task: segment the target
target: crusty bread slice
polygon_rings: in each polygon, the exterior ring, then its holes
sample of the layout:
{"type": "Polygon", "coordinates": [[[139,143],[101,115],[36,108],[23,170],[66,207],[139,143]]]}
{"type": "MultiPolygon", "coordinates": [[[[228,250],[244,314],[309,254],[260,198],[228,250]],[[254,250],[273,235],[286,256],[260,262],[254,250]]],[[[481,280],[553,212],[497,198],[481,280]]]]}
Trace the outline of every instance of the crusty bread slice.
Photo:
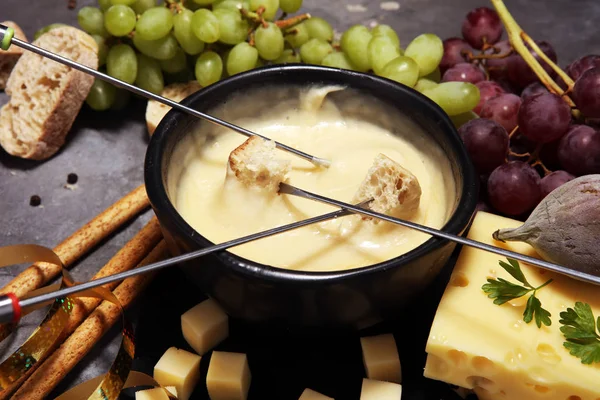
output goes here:
{"type": "MultiPolygon", "coordinates": [[[[192,81],[185,83],[177,83],[171,84],[165,87],[160,95],[174,101],[179,102],[195,92],[201,89],[201,87],[197,81],[192,81]]],[[[145,117],[148,130],[151,136],[160,122],[171,108],[163,104],[149,99],[147,106],[145,117]]]]}
{"type": "MultiPolygon", "coordinates": [[[[370,209],[377,212],[397,217],[408,217],[418,209],[421,195],[421,188],[417,179],[411,172],[405,169],[397,163],[383,154],[379,154],[375,159],[366,176],[356,193],[352,201],[354,203],[362,202],[372,198],[373,200],[369,205],[370,209]]],[[[373,222],[377,223],[379,220],[375,219],[373,222]]]]}
{"type": "Polygon", "coordinates": [[[278,192],[280,183],[285,180],[287,175],[291,168],[291,164],[289,160],[278,159],[275,142],[255,136],[251,136],[241,145],[232,152],[229,157],[228,168],[228,172],[233,173],[237,179],[247,186],[271,192],[278,192]]]}
{"type": "MultiPolygon", "coordinates": [[[[6,93],[11,97],[9,101],[0,111],[0,144],[8,153],[24,158],[40,160],[49,158],[57,152],[64,143],[66,137],[94,81],[93,77],[51,60],[42,57],[34,53],[25,52],[15,66],[7,82],[6,93]]],[[[95,69],[98,67],[97,47],[95,40],[89,35],[82,31],[72,27],[62,27],[53,29],[39,37],[34,44],[95,69]]]]}
{"type": "MultiPolygon", "coordinates": [[[[19,46],[12,45],[7,51],[0,50],[0,90],[5,89],[7,81],[12,70],[24,51],[19,46]]],[[[26,41],[28,41],[24,33],[18,25],[12,21],[5,21],[0,23],[1,24],[14,29],[14,37],[26,41]]]]}

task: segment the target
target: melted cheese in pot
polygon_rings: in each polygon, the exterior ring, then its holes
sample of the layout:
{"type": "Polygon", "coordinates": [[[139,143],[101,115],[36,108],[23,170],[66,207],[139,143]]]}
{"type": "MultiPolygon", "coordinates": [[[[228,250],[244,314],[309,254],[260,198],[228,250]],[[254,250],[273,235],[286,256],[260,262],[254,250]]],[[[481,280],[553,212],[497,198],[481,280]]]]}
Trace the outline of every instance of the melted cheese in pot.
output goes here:
{"type": "MultiPolygon", "coordinates": [[[[454,209],[454,184],[449,163],[443,151],[418,127],[409,121],[400,128],[400,136],[372,123],[343,115],[330,100],[321,101],[327,92],[321,89],[308,92],[302,107],[276,107],[257,118],[226,118],[241,126],[308,153],[331,160],[333,164],[327,169],[318,168],[306,161],[280,150],[278,156],[291,160],[292,166],[287,182],[297,187],[349,203],[377,154],[383,153],[410,171],[418,178],[422,191],[419,209],[410,220],[436,228],[442,227],[454,209]]],[[[211,127],[213,136],[208,140],[206,129],[195,132],[177,145],[169,170],[169,192],[176,209],[195,230],[214,243],[218,243],[296,221],[334,211],[335,207],[297,197],[262,192],[248,188],[226,173],[228,154],[245,141],[245,137],[233,131],[211,127]]],[[[301,228],[232,248],[227,251],[254,261],[281,268],[310,271],[325,271],[353,269],[388,260],[414,249],[428,239],[428,235],[386,222],[374,224],[357,216],[348,216],[301,228]]]]}

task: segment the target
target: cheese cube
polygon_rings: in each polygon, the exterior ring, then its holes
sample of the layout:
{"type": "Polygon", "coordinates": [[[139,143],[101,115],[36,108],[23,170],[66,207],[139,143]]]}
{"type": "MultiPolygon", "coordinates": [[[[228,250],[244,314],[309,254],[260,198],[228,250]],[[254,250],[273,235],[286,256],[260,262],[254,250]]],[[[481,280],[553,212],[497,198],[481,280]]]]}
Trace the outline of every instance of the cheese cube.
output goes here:
{"type": "Polygon", "coordinates": [[[374,380],[401,383],[401,366],[396,344],[392,334],[383,334],[378,336],[364,337],[360,338],[362,350],[364,367],[368,378],[374,380]]]}
{"type": "Polygon", "coordinates": [[[169,397],[163,388],[155,388],[151,389],[138,391],[135,394],[135,400],[169,400],[169,397]]]}
{"type": "Polygon", "coordinates": [[[163,388],[172,396],[176,398],[178,397],[177,394],[177,390],[175,386],[167,386],[163,388]]]}
{"type": "Polygon", "coordinates": [[[333,398],[324,395],[308,388],[306,388],[298,400],[333,400],[333,398]]]}
{"type": "Polygon", "coordinates": [[[360,400],[400,400],[402,393],[402,386],[396,383],[372,380],[370,379],[363,379],[361,391],[360,400]]]}
{"type": "MultiPolygon", "coordinates": [[[[552,278],[554,282],[537,292],[536,296],[551,314],[552,324],[548,327],[537,328],[535,321],[525,324],[522,317],[527,298],[516,299],[501,306],[493,304],[481,288],[488,277],[499,278],[516,281],[497,264],[503,258],[494,254],[468,247],[463,247],[434,319],[426,347],[427,359],[424,376],[474,390],[480,400],[526,399],[531,400],[600,400],[600,365],[584,365],[563,346],[565,339],[560,331],[559,314],[579,301],[589,303],[596,317],[600,316],[599,287],[521,263],[521,268],[528,281],[536,287],[552,278]]],[[[468,234],[469,238],[532,256],[537,256],[531,247],[522,243],[502,243],[492,240],[492,233],[499,228],[518,227],[521,222],[482,212],[478,212],[468,234]]]]}
{"type": "Polygon", "coordinates": [[[181,317],[181,326],[184,338],[187,342],[199,355],[203,355],[214,347],[226,338],[229,332],[228,323],[228,316],[215,301],[211,299],[207,299],[184,313],[181,317]]]}
{"type": "Polygon", "coordinates": [[[200,377],[200,370],[199,368],[201,357],[195,354],[171,346],[162,356],[154,368],[154,379],[162,386],[175,386],[179,400],[188,400],[196,385],[200,377]]]}
{"type": "Polygon", "coordinates": [[[246,400],[251,380],[251,375],[248,364],[246,355],[241,353],[237,353],[213,351],[208,369],[206,381],[209,395],[212,400],[246,400]]]}

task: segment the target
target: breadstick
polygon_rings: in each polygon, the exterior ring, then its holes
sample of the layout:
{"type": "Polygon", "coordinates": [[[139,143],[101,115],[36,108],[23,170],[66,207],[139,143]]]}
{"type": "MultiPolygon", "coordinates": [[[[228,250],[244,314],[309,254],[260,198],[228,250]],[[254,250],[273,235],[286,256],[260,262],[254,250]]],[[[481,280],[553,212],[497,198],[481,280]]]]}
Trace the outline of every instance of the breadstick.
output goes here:
{"type": "MultiPolygon", "coordinates": [[[[11,399],[18,400],[18,399],[27,400],[44,399],[69,372],[74,368],[102,337],[121,317],[120,309],[115,305],[107,301],[103,301],[55,352],[46,359],[43,363],[16,392],[11,399]]],[[[124,308],[128,307],[143,290],[150,281],[153,274],[149,273],[129,278],[122,282],[113,292],[124,308]]],[[[143,260],[142,265],[164,259],[167,255],[167,249],[165,244],[162,240],[157,247],[143,260]]]]}

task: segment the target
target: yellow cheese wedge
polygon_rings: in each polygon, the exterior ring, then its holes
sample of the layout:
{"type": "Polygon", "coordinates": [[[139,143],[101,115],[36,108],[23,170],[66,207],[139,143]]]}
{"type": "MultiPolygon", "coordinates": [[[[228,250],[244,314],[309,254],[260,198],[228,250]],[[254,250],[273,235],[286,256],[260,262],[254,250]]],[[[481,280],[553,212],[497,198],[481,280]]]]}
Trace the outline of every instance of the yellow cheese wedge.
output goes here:
{"type": "Polygon", "coordinates": [[[151,389],[138,391],[135,394],[135,400],[169,400],[169,397],[163,388],[155,388],[151,389]]]}
{"type": "Polygon", "coordinates": [[[198,354],[203,355],[225,339],[228,335],[228,316],[215,301],[211,299],[207,299],[184,313],[181,317],[181,325],[183,336],[188,343],[198,354]]]}
{"type": "Polygon", "coordinates": [[[332,398],[324,395],[308,388],[306,388],[303,392],[298,400],[335,400],[332,398]]]}
{"type": "MultiPolygon", "coordinates": [[[[498,277],[517,282],[498,265],[499,256],[465,246],[461,252],[434,319],[426,349],[428,354],[424,376],[474,390],[481,400],[600,400],[600,364],[584,365],[579,358],[572,356],[563,346],[564,338],[560,330],[559,313],[569,307],[573,308],[576,301],[590,303],[596,317],[600,317],[600,290],[598,286],[591,285],[520,263],[523,272],[528,281],[536,287],[551,278],[555,281],[539,291],[536,296],[540,299],[543,307],[551,312],[552,326],[539,328],[535,325],[535,321],[525,325],[522,316],[526,303],[526,298],[520,298],[500,306],[494,304],[481,289],[488,277],[498,277]]],[[[508,248],[520,253],[536,256],[532,248],[524,243],[509,243],[503,244],[492,239],[492,234],[496,229],[520,226],[521,222],[479,211],[467,236],[472,239],[508,248]]]]}
{"type": "Polygon", "coordinates": [[[360,400],[401,400],[402,386],[396,383],[372,380],[370,379],[363,379],[361,391],[360,400]]]}
{"type": "Polygon", "coordinates": [[[376,336],[364,337],[360,338],[363,357],[363,362],[366,372],[368,378],[374,380],[394,382],[401,383],[401,366],[396,344],[392,334],[384,334],[376,336]]]}
{"type": "Polygon", "coordinates": [[[199,368],[201,357],[195,354],[171,346],[162,356],[154,368],[154,379],[162,386],[175,386],[177,395],[179,400],[188,400],[196,385],[200,377],[200,370],[199,368]]]}
{"type": "Polygon", "coordinates": [[[211,400],[246,400],[251,380],[251,375],[248,364],[246,355],[241,353],[223,352],[213,351],[208,369],[206,381],[208,392],[211,400]]]}

